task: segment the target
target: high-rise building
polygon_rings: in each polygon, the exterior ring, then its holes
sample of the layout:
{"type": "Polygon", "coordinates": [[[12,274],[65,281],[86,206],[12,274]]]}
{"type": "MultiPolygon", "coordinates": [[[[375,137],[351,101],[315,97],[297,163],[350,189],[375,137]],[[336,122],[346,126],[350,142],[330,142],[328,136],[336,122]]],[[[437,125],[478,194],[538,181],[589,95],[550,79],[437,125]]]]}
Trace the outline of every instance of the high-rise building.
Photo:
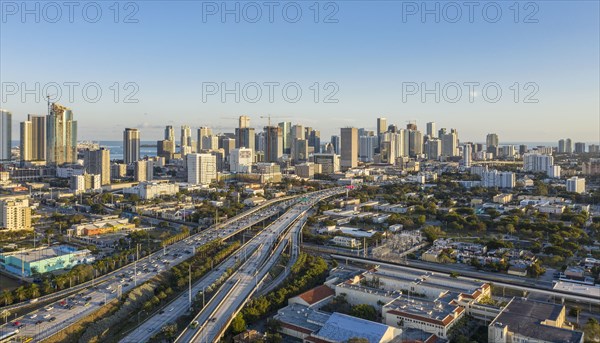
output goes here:
{"type": "Polygon", "coordinates": [[[585,178],[582,178],[575,176],[566,180],[566,189],[568,192],[583,193],[585,192],[585,178]]]}
{"type": "Polygon", "coordinates": [[[379,136],[383,134],[383,133],[387,131],[387,119],[382,117],[378,118],[377,119],[377,135],[379,136]]]}
{"type": "Polygon", "coordinates": [[[186,156],[187,162],[187,168],[188,174],[187,181],[191,184],[209,184],[218,177],[216,156],[204,153],[201,154],[196,153],[194,154],[190,154],[186,156]]]}
{"type": "Polygon", "coordinates": [[[436,126],[435,122],[428,122],[426,125],[426,133],[428,137],[433,138],[436,133],[436,126]]]}
{"type": "Polygon", "coordinates": [[[321,151],[320,131],[318,130],[311,130],[308,136],[308,145],[309,147],[313,147],[313,152],[316,153],[320,153],[321,151]]]}
{"type": "Polygon", "coordinates": [[[340,136],[334,135],[331,136],[331,141],[330,143],[332,144],[334,151],[335,154],[340,155],[341,151],[341,141],[340,136]]]}
{"type": "Polygon", "coordinates": [[[558,153],[565,153],[566,150],[565,145],[565,141],[564,139],[560,139],[558,142],[558,153]]]}
{"type": "Polygon", "coordinates": [[[29,206],[29,202],[28,198],[24,198],[10,198],[0,199],[0,228],[11,230],[30,230],[33,228],[31,224],[31,209],[29,206]]]}
{"type": "Polygon", "coordinates": [[[169,125],[165,128],[164,140],[173,141],[174,143],[175,139],[175,135],[173,126],[169,125]]]}
{"type": "Polygon", "coordinates": [[[239,128],[248,128],[250,124],[250,117],[245,115],[243,115],[239,117],[238,129],[239,128]]]}
{"type": "Polygon", "coordinates": [[[588,147],[588,152],[591,153],[600,153],[600,145],[596,144],[590,144],[588,147]]]}
{"type": "Polygon", "coordinates": [[[442,157],[451,157],[458,156],[458,139],[457,132],[452,128],[451,132],[443,134],[440,138],[442,146],[442,157]]]}
{"type": "Polygon", "coordinates": [[[278,126],[264,126],[265,148],[265,162],[277,162],[278,160],[283,154],[282,129],[278,126]]]}
{"type": "MultiPolygon", "coordinates": [[[[423,150],[423,139],[422,134],[419,130],[408,129],[408,140],[409,144],[408,148],[409,156],[412,157],[416,157],[422,154],[423,150]]],[[[413,124],[409,124],[409,126],[414,125],[415,128],[417,126],[413,124]]]]}
{"type": "Polygon", "coordinates": [[[20,123],[20,161],[32,161],[32,121],[25,121],[20,123]]]}
{"type": "Polygon", "coordinates": [[[111,178],[114,179],[120,179],[125,177],[127,173],[127,165],[123,163],[113,163],[111,167],[111,178]]]}
{"type": "Polygon", "coordinates": [[[84,151],[84,166],[88,174],[99,174],[101,178],[101,185],[105,185],[110,184],[110,150],[105,148],[101,148],[98,150],[90,150],[88,149],[84,151]]]}
{"type": "Polygon", "coordinates": [[[436,138],[430,138],[425,144],[425,153],[427,157],[427,159],[433,160],[437,160],[440,158],[442,150],[442,144],[440,139],[436,138]]]}
{"type": "Polygon", "coordinates": [[[469,168],[471,167],[472,159],[472,145],[470,144],[467,144],[463,145],[463,156],[462,163],[464,167],[469,168]]]}
{"type": "Polygon", "coordinates": [[[329,174],[337,172],[340,170],[340,159],[339,155],[333,154],[318,153],[313,155],[313,163],[321,165],[321,172],[324,174],[329,174]]]}
{"type": "Polygon", "coordinates": [[[174,141],[166,140],[160,140],[158,141],[157,142],[157,156],[162,157],[163,157],[167,160],[172,160],[175,153],[175,143],[174,141]]]}
{"type": "Polygon", "coordinates": [[[291,132],[291,122],[281,122],[277,125],[281,128],[282,132],[282,136],[283,148],[285,154],[290,154],[291,152],[292,141],[291,132]]]}
{"type": "MultiPolygon", "coordinates": [[[[203,150],[208,150],[213,149],[212,144],[212,140],[207,139],[206,137],[208,137],[212,136],[212,131],[210,128],[206,127],[200,127],[197,131],[197,152],[199,152],[203,150]]],[[[218,148],[215,145],[214,149],[218,148]]]]}
{"type": "Polygon", "coordinates": [[[309,155],[309,144],[308,140],[304,139],[295,139],[293,143],[292,150],[292,158],[295,164],[303,163],[304,162],[308,161],[309,155]]]}
{"type": "Polygon", "coordinates": [[[575,153],[582,154],[580,153],[585,153],[586,148],[586,144],[583,142],[576,142],[575,145],[575,153]]]}
{"type": "Polygon", "coordinates": [[[29,114],[28,116],[28,120],[21,123],[21,139],[20,143],[21,159],[23,161],[42,161],[46,159],[46,116],[37,116],[29,114]]]}
{"type": "Polygon", "coordinates": [[[182,154],[183,155],[184,155],[191,152],[192,142],[191,132],[191,128],[187,125],[183,125],[182,127],[181,125],[181,133],[180,150],[182,154]]]}
{"type": "Polygon", "coordinates": [[[124,164],[130,164],[139,160],[140,158],[140,130],[133,128],[126,128],[123,135],[123,148],[124,164]]]}
{"type": "Polygon", "coordinates": [[[231,151],[230,156],[229,170],[233,173],[250,173],[252,166],[254,157],[253,156],[253,150],[248,148],[236,148],[231,151]]]}
{"type": "Polygon", "coordinates": [[[549,155],[542,154],[536,153],[527,153],[523,155],[524,169],[525,171],[536,172],[540,172],[547,173],[549,169],[553,164],[554,160],[553,161],[553,156],[549,155]]]}
{"type": "Polygon", "coordinates": [[[348,127],[346,128],[341,128],[340,134],[341,140],[341,162],[340,164],[342,168],[355,168],[358,164],[358,132],[357,128],[348,127]]]}
{"type": "Polygon", "coordinates": [[[571,139],[569,138],[568,137],[565,141],[565,153],[573,153],[573,144],[571,139]]]}
{"type": "Polygon", "coordinates": [[[362,162],[369,163],[374,161],[374,154],[376,145],[379,138],[378,136],[368,135],[364,135],[359,137],[359,158],[362,162]]]}
{"type": "Polygon", "coordinates": [[[46,125],[47,132],[46,136],[47,140],[46,149],[46,160],[48,164],[59,165],[66,163],[75,163],[77,160],[77,153],[76,149],[77,143],[77,121],[73,121],[73,114],[71,110],[54,102],[50,107],[50,112],[47,116],[46,125]]]}
{"type": "Polygon", "coordinates": [[[491,133],[486,136],[486,150],[487,152],[493,154],[495,158],[496,157],[498,153],[499,141],[498,135],[494,133],[491,133]]]}
{"type": "Polygon", "coordinates": [[[0,160],[10,160],[11,158],[12,130],[12,113],[5,110],[0,109],[0,160]]]}

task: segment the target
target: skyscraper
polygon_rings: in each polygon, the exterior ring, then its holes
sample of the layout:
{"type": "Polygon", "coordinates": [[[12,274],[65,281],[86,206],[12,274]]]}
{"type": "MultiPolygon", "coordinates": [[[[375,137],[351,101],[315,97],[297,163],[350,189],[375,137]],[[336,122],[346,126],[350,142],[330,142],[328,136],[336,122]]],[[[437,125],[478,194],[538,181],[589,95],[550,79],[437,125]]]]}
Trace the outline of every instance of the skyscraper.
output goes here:
{"type": "Polygon", "coordinates": [[[374,161],[374,157],[375,147],[377,143],[379,136],[369,135],[364,135],[359,137],[359,157],[361,161],[366,163],[374,161]]]}
{"type": "Polygon", "coordinates": [[[436,130],[436,127],[435,122],[428,122],[426,125],[426,133],[428,137],[434,137],[434,134],[436,130]]]}
{"type": "Polygon", "coordinates": [[[11,156],[12,127],[12,113],[5,110],[0,109],[0,160],[10,160],[11,156]]]}
{"type": "Polygon", "coordinates": [[[341,143],[340,136],[334,135],[332,135],[331,138],[331,144],[333,145],[334,151],[335,154],[340,155],[341,151],[341,143]]]}
{"type": "Polygon", "coordinates": [[[568,137],[565,141],[565,153],[573,153],[573,144],[571,139],[569,138],[568,137]]]}
{"type": "Polygon", "coordinates": [[[212,135],[212,131],[210,128],[206,127],[200,127],[197,131],[197,146],[198,144],[197,150],[199,153],[202,149],[203,150],[211,149],[213,147],[205,146],[206,145],[204,144],[210,142],[205,138],[212,135]]]}
{"type": "Polygon", "coordinates": [[[124,163],[129,164],[138,161],[140,158],[140,133],[138,129],[132,128],[126,128],[123,135],[123,149],[124,163]]]}
{"type": "Polygon", "coordinates": [[[277,162],[278,160],[283,154],[282,129],[278,126],[264,126],[265,142],[265,154],[264,154],[266,162],[277,162]]]}
{"type": "Polygon", "coordinates": [[[462,163],[464,167],[469,168],[471,167],[472,159],[472,148],[471,144],[467,144],[463,145],[463,156],[462,163]]]}
{"type": "Polygon", "coordinates": [[[46,137],[47,142],[46,147],[46,160],[48,164],[59,165],[66,163],[75,163],[77,160],[77,153],[76,149],[77,143],[77,121],[73,121],[73,114],[71,110],[59,104],[52,103],[50,107],[50,112],[47,116],[46,125],[47,132],[46,137]]]}
{"type": "Polygon", "coordinates": [[[170,141],[175,141],[175,137],[174,130],[173,126],[169,125],[167,127],[166,125],[164,139],[170,141]]]}
{"type": "Polygon", "coordinates": [[[381,134],[387,131],[387,119],[382,117],[378,118],[377,119],[377,135],[380,136],[381,136],[381,134]]]}
{"type": "Polygon", "coordinates": [[[498,135],[494,133],[491,133],[486,136],[486,149],[490,150],[490,147],[495,147],[496,149],[499,145],[499,140],[498,135]]]}
{"type": "Polygon", "coordinates": [[[428,159],[433,160],[438,160],[441,155],[442,147],[441,140],[437,138],[430,138],[425,144],[425,153],[428,159]]]}
{"type": "MultiPolygon", "coordinates": [[[[408,129],[408,140],[409,144],[408,151],[410,157],[417,157],[423,153],[423,139],[421,131],[418,130],[408,129]]],[[[408,125],[414,125],[413,123],[408,125]]]]}
{"type": "Polygon", "coordinates": [[[565,141],[564,139],[560,139],[558,142],[558,153],[565,153],[565,141]]]}
{"type": "Polygon", "coordinates": [[[284,153],[286,154],[290,154],[291,152],[292,139],[291,136],[291,122],[281,122],[277,125],[282,129],[282,138],[284,153]]]}
{"type": "Polygon", "coordinates": [[[180,150],[182,154],[182,156],[186,154],[191,152],[192,142],[191,132],[191,128],[187,125],[183,125],[182,127],[181,125],[181,133],[180,150]]]}
{"type": "Polygon", "coordinates": [[[32,121],[25,121],[20,123],[20,161],[32,161],[32,121]]]}
{"type": "Polygon", "coordinates": [[[308,137],[308,146],[313,147],[314,149],[314,153],[320,153],[320,144],[321,146],[320,139],[320,131],[318,130],[311,130],[308,137]]]}
{"type": "Polygon", "coordinates": [[[250,117],[243,115],[239,117],[239,123],[238,128],[248,128],[250,124],[250,117]]]}
{"type": "Polygon", "coordinates": [[[341,160],[340,164],[342,168],[355,168],[358,164],[358,132],[357,128],[348,127],[346,128],[341,128],[341,160]]]}
{"type": "Polygon", "coordinates": [[[98,150],[90,150],[88,149],[84,151],[84,166],[88,174],[99,174],[101,177],[101,185],[105,185],[110,184],[110,150],[105,148],[101,148],[98,150]]]}
{"type": "Polygon", "coordinates": [[[453,128],[450,133],[445,133],[440,137],[442,146],[442,156],[447,157],[453,157],[458,155],[458,140],[457,133],[453,128]]]}
{"type": "Polygon", "coordinates": [[[47,142],[46,135],[47,135],[46,128],[46,116],[38,116],[29,114],[28,119],[32,124],[31,144],[32,150],[32,160],[46,160],[46,146],[47,142]]]}

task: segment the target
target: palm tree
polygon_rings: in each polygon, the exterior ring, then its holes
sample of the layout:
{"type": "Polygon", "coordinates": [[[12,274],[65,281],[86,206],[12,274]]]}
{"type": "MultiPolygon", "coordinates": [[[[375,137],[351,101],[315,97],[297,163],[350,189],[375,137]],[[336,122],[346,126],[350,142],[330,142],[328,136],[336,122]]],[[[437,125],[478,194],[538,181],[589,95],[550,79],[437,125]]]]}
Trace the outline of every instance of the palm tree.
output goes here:
{"type": "Polygon", "coordinates": [[[24,301],[27,297],[27,291],[24,286],[19,286],[15,291],[15,293],[17,297],[20,301],[24,301]]]}
{"type": "Polygon", "coordinates": [[[63,274],[55,277],[55,281],[57,288],[61,290],[64,289],[65,286],[68,281],[67,277],[63,274]]]}
{"type": "Polygon", "coordinates": [[[40,293],[39,286],[38,286],[35,284],[31,284],[28,291],[30,296],[30,298],[36,298],[40,296],[40,293]]]}
{"type": "Polygon", "coordinates": [[[8,291],[9,290],[4,290],[2,294],[2,300],[5,304],[5,306],[7,306],[12,303],[14,299],[13,298],[12,292],[8,291]]]}

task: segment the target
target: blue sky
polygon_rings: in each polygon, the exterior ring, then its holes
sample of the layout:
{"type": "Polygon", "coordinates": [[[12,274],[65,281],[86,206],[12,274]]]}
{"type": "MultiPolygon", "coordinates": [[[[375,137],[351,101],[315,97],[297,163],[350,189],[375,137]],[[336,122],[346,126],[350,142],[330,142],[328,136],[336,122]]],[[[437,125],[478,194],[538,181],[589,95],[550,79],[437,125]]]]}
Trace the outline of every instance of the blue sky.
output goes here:
{"type": "MultiPolygon", "coordinates": [[[[519,13],[516,24],[514,2],[479,2],[470,23],[466,2],[457,2],[463,15],[453,24],[454,9],[445,2],[426,2],[429,8],[440,4],[440,20],[437,24],[433,14],[421,19],[421,8],[413,16],[406,12],[422,2],[382,1],[351,1],[319,2],[319,23],[315,23],[314,1],[281,2],[275,9],[272,24],[267,16],[268,3],[226,2],[228,8],[240,7],[240,23],[230,14],[223,21],[219,13],[210,16],[207,11],[223,2],[179,1],[138,1],[127,7],[127,2],[121,2],[116,24],[113,2],[97,2],[103,13],[94,24],[94,7],[88,4],[88,17],[82,15],[83,2],[74,10],[74,23],[69,22],[67,7],[62,7],[62,17],[55,23],[50,22],[56,12],[40,3],[40,24],[30,14],[22,21],[21,12],[2,0],[0,24],[0,77],[3,93],[0,106],[13,112],[14,139],[18,139],[18,123],[29,113],[45,114],[45,103],[28,94],[23,102],[23,85],[30,88],[58,83],[63,94],[60,102],[72,108],[79,123],[80,139],[120,139],[124,127],[141,127],[143,140],[160,139],[164,125],[212,126],[218,131],[229,131],[237,122],[231,119],[243,114],[251,115],[253,127],[263,127],[267,122],[259,116],[271,114],[275,121],[288,120],[321,129],[323,137],[339,132],[341,126],[374,128],[377,116],[385,116],[389,121],[403,127],[407,120],[415,120],[424,131],[426,121],[436,121],[437,127],[458,128],[460,140],[483,141],[487,132],[497,132],[503,141],[554,141],[562,137],[591,142],[600,140],[599,1],[553,1],[519,2],[519,13]],[[238,104],[230,94],[222,103],[219,90],[203,99],[203,84],[214,83],[233,88],[236,82],[248,86],[248,99],[254,96],[252,82],[258,84],[263,93],[260,101],[253,103],[241,97],[238,104]],[[73,102],[67,99],[65,82],[92,83],[102,90],[100,101],[93,103],[82,96],[81,86],[76,87],[73,102]],[[421,101],[420,90],[413,95],[405,94],[408,83],[433,88],[436,83],[449,92],[436,103],[433,94],[421,101]],[[281,95],[282,86],[291,82],[302,90],[301,99],[293,104],[281,95]],[[501,88],[502,96],[497,103],[484,99],[481,87],[489,83],[488,97],[492,98],[496,88],[501,88]],[[323,88],[328,81],[337,85],[336,103],[325,102],[324,97],[335,88],[323,88]],[[268,102],[266,82],[278,82],[273,102],[268,102]],[[472,104],[464,82],[478,82],[472,104]],[[255,3],[264,11],[256,23],[250,22],[255,3]],[[453,85],[460,85],[462,96],[456,103],[449,101],[455,96],[453,85]],[[123,97],[134,90],[137,103],[127,103],[123,97]],[[136,23],[124,23],[126,15],[135,10],[136,23]],[[297,23],[286,22],[293,19],[296,7],[303,11],[297,23]],[[335,23],[324,23],[325,16],[335,10],[335,23]],[[525,102],[525,96],[534,90],[536,103],[525,102]],[[320,87],[318,102],[314,101],[314,83],[320,87]],[[116,82],[121,89],[117,101],[112,87],[116,82]],[[503,12],[495,23],[495,11],[497,7],[503,12]],[[288,10],[287,18],[281,13],[284,4],[288,10]],[[520,90],[515,103],[515,83],[520,90]],[[126,90],[122,87],[128,83],[136,84],[126,90]],[[481,13],[484,5],[488,9],[487,16],[481,13]]],[[[32,9],[37,2],[27,2],[32,9]]]]}

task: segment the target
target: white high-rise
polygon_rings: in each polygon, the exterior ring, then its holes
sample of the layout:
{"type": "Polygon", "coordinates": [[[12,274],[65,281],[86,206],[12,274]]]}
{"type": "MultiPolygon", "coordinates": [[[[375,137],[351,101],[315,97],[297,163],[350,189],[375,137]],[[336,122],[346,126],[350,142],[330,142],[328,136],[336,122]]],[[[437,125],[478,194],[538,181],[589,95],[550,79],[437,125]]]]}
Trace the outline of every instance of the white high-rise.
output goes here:
{"type": "Polygon", "coordinates": [[[582,178],[575,176],[566,180],[566,188],[568,192],[583,193],[585,192],[585,178],[582,178]]]}
{"type": "Polygon", "coordinates": [[[200,154],[196,153],[187,155],[187,163],[188,175],[187,179],[188,183],[193,184],[209,184],[213,181],[217,179],[218,175],[217,170],[216,156],[210,154],[202,153],[200,154]]]}
{"type": "Polygon", "coordinates": [[[253,153],[252,149],[246,148],[238,148],[232,150],[230,154],[230,172],[239,173],[250,173],[251,171],[253,160],[253,153]]]}
{"type": "Polygon", "coordinates": [[[469,168],[471,167],[472,159],[472,145],[470,144],[467,144],[463,145],[463,156],[462,163],[464,167],[469,168]]]}

